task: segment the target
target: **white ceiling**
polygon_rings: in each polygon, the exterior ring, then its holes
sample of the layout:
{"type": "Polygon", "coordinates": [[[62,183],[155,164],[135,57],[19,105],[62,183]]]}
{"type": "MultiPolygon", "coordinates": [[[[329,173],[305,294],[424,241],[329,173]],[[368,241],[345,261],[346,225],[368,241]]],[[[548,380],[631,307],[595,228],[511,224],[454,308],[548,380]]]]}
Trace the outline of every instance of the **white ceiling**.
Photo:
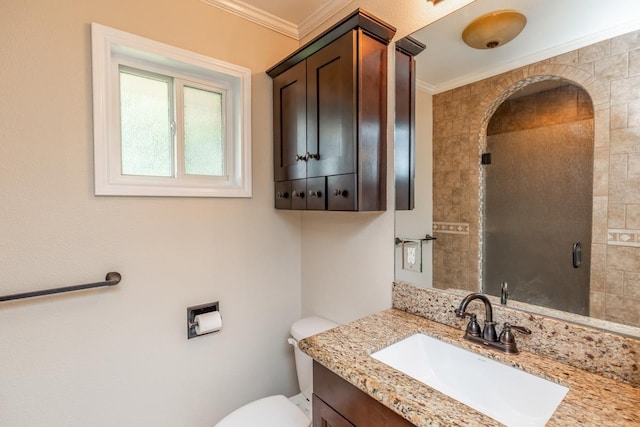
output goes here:
{"type": "Polygon", "coordinates": [[[640,0],[478,0],[416,32],[412,35],[427,45],[425,51],[417,57],[417,77],[423,88],[432,93],[437,93],[554,56],[635,30],[640,29],[640,0]],[[466,25],[478,17],[490,12],[503,9],[516,10],[527,16],[527,25],[518,37],[506,45],[490,50],[477,50],[466,46],[462,40],[461,34],[466,25]]]}
{"type": "MultiPolygon", "coordinates": [[[[418,81],[421,88],[432,93],[437,93],[563,53],[632,31],[640,29],[640,0],[478,0],[412,34],[428,46],[417,58],[418,81]],[[492,50],[476,50],[468,47],[462,42],[461,34],[466,25],[477,17],[492,11],[505,9],[516,10],[527,16],[527,25],[520,35],[510,43],[492,50]]],[[[205,2],[299,40],[355,0],[201,0],[205,2]]]]}

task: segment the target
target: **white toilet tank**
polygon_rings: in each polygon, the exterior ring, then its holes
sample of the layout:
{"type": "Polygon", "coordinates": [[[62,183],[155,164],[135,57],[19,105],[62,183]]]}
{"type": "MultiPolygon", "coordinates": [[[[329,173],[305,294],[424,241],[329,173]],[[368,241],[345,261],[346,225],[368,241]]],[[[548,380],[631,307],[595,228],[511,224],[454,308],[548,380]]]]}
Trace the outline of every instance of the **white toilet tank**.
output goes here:
{"type": "Polygon", "coordinates": [[[312,390],[313,380],[312,375],[313,367],[312,358],[302,352],[297,346],[297,342],[303,339],[330,329],[339,325],[328,320],[318,317],[307,317],[294,322],[290,330],[293,340],[288,340],[294,346],[295,350],[294,354],[297,373],[298,381],[302,394],[310,401],[312,396],[312,390]]]}

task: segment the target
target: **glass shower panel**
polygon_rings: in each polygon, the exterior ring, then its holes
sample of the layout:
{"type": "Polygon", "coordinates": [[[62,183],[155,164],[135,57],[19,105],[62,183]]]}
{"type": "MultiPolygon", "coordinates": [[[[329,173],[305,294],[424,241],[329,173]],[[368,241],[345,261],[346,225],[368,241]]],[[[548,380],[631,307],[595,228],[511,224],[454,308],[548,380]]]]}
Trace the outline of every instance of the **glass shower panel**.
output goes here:
{"type": "Polygon", "coordinates": [[[589,315],[589,297],[593,163],[593,119],[491,135],[487,139],[487,151],[491,153],[491,164],[483,165],[485,176],[485,202],[483,260],[483,288],[486,293],[499,296],[502,282],[507,282],[511,299],[585,315],[589,315]],[[582,249],[581,264],[574,268],[573,249],[575,242],[580,242],[582,249]]]}

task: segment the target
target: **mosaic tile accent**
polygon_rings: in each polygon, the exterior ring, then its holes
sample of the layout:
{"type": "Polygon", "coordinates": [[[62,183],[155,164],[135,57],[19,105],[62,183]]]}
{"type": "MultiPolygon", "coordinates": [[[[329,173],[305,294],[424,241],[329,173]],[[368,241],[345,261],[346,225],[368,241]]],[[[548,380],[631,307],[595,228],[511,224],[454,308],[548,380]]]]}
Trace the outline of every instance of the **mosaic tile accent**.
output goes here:
{"type": "Polygon", "coordinates": [[[469,223],[442,222],[433,222],[433,231],[436,232],[452,234],[458,234],[469,235],[469,223]]]}
{"type": "Polygon", "coordinates": [[[627,246],[636,247],[640,247],[640,230],[611,229],[608,229],[608,244],[611,245],[627,246]]]}

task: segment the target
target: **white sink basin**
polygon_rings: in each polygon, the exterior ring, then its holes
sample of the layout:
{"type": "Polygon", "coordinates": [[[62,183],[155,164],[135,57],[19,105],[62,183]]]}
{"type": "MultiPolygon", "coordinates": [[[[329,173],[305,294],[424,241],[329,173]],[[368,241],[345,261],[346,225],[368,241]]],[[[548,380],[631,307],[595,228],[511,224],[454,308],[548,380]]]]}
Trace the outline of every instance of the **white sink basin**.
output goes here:
{"type": "Polygon", "coordinates": [[[565,387],[444,342],[422,334],[416,334],[371,355],[374,358],[508,426],[525,427],[530,426],[544,426],[565,396],[569,389],[565,387]]]}

